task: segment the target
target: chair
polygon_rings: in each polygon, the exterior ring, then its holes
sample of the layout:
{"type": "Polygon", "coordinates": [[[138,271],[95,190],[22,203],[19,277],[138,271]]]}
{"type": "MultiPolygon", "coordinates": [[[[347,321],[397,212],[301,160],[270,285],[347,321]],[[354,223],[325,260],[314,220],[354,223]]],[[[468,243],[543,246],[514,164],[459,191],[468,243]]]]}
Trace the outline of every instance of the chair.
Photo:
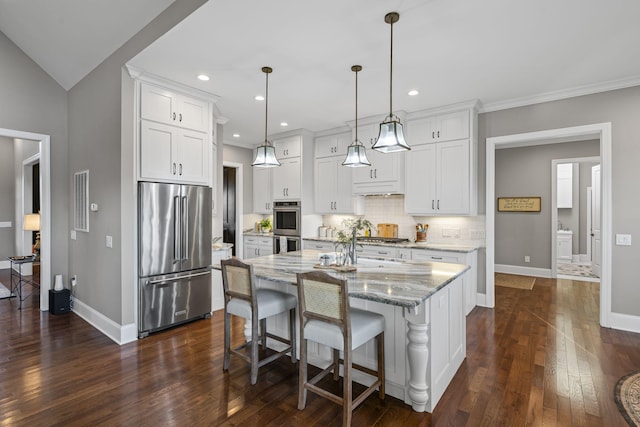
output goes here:
{"type": "Polygon", "coordinates": [[[379,387],[379,398],[384,399],[385,394],[384,357],[384,338],[385,320],[383,315],[350,307],[346,280],[337,279],[323,272],[310,272],[297,274],[300,329],[300,353],[298,409],[305,409],[307,390],[319,395],[343,406],[343,426],[350,426],[352,411],[379,387]],[[309,381],[307,374],[307,339],[333,348],[333,362],[325,369],[309,381]],[[377,344],[377,371],[352,363],[352,351],[374,338],[377,344]],[[352,367],[377,377],[375,382],[356,398],[352,399],[352,367]],[[343,393],[341,397],[317,386],[318,382],[332,371],[334,380],[338,379],[340,362],[343,362],[343,393]],[[343,360],[339,359],[339,351],[343,351],[343,360]]]}
{"type": "Polygon", "coordinates": [[[263,366],[290,352],[292,362],[296,363],[295,351],[296,347],[295,336],[295,311],[297,304],[296,297],[290,294],[270,289],[256,289],[252,264],[246,264],[239,260],[233,258],[226,260],[221,260],[225,307],[224,328],[224,359],[223,370],[228,371],[231,352],[240,357],[250,364],[251,370],[251,385],[257,383],[258,369],[263,366]],[[230,347],[231,335],[230,327],[231,315],[242,317],[251,322],[251,340],[236,348],[230,347]],[[266,318],[289,311],[289,340],[266,332],[266,318]],[[266,349],[266,337],[288,344],[286,348],[259,361],[258,344],[266,349]],[[249,347],[249,357],[243,350],[249,347]]]}

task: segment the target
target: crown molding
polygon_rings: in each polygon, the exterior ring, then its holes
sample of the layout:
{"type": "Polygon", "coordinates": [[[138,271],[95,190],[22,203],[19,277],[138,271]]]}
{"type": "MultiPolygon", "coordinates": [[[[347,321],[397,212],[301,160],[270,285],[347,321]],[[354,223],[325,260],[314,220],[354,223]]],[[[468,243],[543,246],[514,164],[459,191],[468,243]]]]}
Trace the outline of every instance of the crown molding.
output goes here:
{"type": "Polygon", "coordinates": [[[482,104],[478,111],[480,113],[484,113],[514,108],[576,97],[631,87],[640,85],[640,76],[636,76],[630,78],[615,80],[594,84],[579,86],[569,89],[548,92],[526,97],[516,98],[508,100],[485,103],[482,104]]]}
{"type": "Polygon", "coordinates": [[[126,64],[125,66],[130,77],[134,79],[172,89],[194,97],[204,99],[212,102],[215,104],[221,97],[217,95],[176,82],[148,72],[132,65],[126,64]]]}

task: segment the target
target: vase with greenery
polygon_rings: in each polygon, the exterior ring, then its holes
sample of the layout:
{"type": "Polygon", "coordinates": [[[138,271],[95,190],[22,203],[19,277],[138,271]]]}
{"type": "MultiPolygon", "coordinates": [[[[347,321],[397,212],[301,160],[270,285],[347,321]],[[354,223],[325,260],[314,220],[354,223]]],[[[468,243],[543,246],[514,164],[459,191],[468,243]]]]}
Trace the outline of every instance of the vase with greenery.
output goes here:
{"type": "Polygon", "coordinates": [[[265,218],[260,221],[260,223],[261,231],[264,233],[270,232],[272,228],[271,219],[269,218],[265,218]]]}
{"type": "Polygon", "coordinates": [[[354,265],[357,264],[357,255],[356,251],[357,241],[357,236],[359,232],[373,229],[373,225],[370,221],[363,218],[349,219],[345,219],[342,223],[344,229],[337,232],[337,240],[335,244],[335,251],[341,254],[341,259],[345,264],[348,259],[350,263],[354,265]]]}

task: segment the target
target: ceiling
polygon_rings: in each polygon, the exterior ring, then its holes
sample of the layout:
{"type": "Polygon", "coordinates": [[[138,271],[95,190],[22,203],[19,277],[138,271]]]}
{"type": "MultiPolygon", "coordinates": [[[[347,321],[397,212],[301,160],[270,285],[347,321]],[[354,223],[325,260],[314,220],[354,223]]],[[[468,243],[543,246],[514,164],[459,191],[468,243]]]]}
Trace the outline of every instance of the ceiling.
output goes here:
{"type": "MultiPolygon", "coordinates": [[[[260,68],[267,65],[274,69],[269,78],[269,134],[300,128],[316,131],[339,127],[355,119],[355,78],[350,66],[360,64],[358,109],[360,118],[389,113],[389,66],[390,26],[382,19],[388,11],[400,12],[400,21],[394,25],[393,109],[410,112],[478,98],[486,110],[579,94],[640,84],[640,55],[636,55],[640,31],[640,2],[634,0],[601,1],[597,0],[539,0],[531,3],[508,0],[326,0],[321,2],[245,0],[211,0],[129,62],[145,71],[219,96],[218,109],[227,120],[224,132],[225,142],[250,147],[264,139],[264,102],[253,100],[256,94],[265,94],[265,77],[260,68]],[[200,72],[211,76],[207,83],[195,79],[200,72]],[[407,96],[411,88],[421,92],[416,96],[407,96]],[[285,120],[290,126],[280,127],[285,120]]],[[[36,19],[36,26],[52,13],[51,0],[0,0],[0,29],[65,87],[73,86],[87,71],[73,77],[65,74],[82,61],[100,63],[89,59],[94,51],[111,52],[126,40],[120,25],[124,14],[113,12],[127,10],[127,21],[137,21],[130,29],[141,28],[171,1],[145,0],[55,0],[61,21],[72,18],[85,23],[75,30],[73,38],[83,40],[88,52],[70,48],[64,38],[64,27],[56,25],[63,34],[56,36],[14,26],[4,14],[8,4],[29,13],[22,18],[36,19]],[[38,49],[48,51],[48,61],[35,59],[38,49]],[[28,3],[31,7],[18,7],[17,3],[28,3]],[[113,42],[105,49],[106,40],[113,42]]]]}

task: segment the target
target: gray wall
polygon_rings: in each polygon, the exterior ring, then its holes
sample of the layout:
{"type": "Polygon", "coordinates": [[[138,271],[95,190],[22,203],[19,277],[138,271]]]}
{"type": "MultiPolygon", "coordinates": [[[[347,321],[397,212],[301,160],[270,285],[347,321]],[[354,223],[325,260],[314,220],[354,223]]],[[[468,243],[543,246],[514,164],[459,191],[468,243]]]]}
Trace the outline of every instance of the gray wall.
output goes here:
{"type": "Polygon", "coordinates": [[[496,197],[542,196],[541,212],[496,212],[495,223],[496,252],[495,259],[497,264],[542,268],[551,269],[551,223],[552,159],[597,156],[599,152],[599,141],[581,141],[567,143],[496,150],[496,197]],[[531,257],[531,263],[525,263],[523,258],[527,255],[531,257]]]}
{"type": "Polygon", "coordinates": [[[0,228],[0,260],[6,260],[8,256],[16,255],[14,242],[15,218],[15,194],[14,190],[15,186],[14,175],[14,151],[12,139],[0,136],[0,201],[0,222],[11,222],[13,226],[5,228],[0,228]]]}
{"type": "Polygon", "coordinates": [[[2,33],[0,33],[0,94],[0,128],[50,135],[51,155],[51,236],[52,240],[51,269],[52,274],[63,274],[67,278],[68,268],[68,199],[68,127],[67,92],[60,86],[2,33]]]}
{"type": "MultiPolygon", "coordinates": [[[[640,169],[638,165],[640,154],[640,119],[640,86],[539,104],[479,114],[479,201],[484,212],[486,181],[486,138],[491,137],[606,122],[612,122],[612,232],[631,234],[636,246],[640,238],[640,204],[635,196],[637,184],[640,180],[640,169]]],[[[640,295],[638,291],[636,266],[640,264],[640,253],[635,246],[614,246],[612,248],[612,312],[640,316],[640,295]]],[[[501,240],[496,240],[497,249],[506,243],[501,240]]]]}
{"type": "MultiPolygon", "coordinates": [[[[121,147],[126,151],[131,149],[133,141],[133,123],[130,117],[132,111],[130,107],[123,107],[123,103],[133,105],[132,83],[123,78],[122,67],[133,57],[203,4],[207,0],[177,0],[142,30],[115,52],[69,91],[69,174],[65,185],[71,189],[73,172],[89,169],[90,173],[89,201],[99,204],[101,210],[90,213],[90,231],[86,233],[79,232],[76,241],[72,241],[69,250],[69,272],[77,275],[79,284],[74,290],[75,297],[120,325],[133,323],[135,310],[132,302],[136,284],[132,272],[123,273],[121,262],[124,253],[129,260],[131,255],[131,241],[122,241],[122,230],[132,230],[135,219],[135,206],[129,204],[130,194],[123,195],[123,189],[133,188],[131,183],[121,183],[121,178],[132,180],[131,170],[122,170],[122,164],[132,164],[124,162],[121,147]],[[113,248],[105,248],[105,235],[113,236],[113,248]]],[[[131,269],[132,264],[127,261],[125,268],[131,269]]],[[[72,204],[68,202],[67,207],[71,213],[72,204]]],[[[131,234],[125,234],[126,238],[132,238],[131,234]]]]}

